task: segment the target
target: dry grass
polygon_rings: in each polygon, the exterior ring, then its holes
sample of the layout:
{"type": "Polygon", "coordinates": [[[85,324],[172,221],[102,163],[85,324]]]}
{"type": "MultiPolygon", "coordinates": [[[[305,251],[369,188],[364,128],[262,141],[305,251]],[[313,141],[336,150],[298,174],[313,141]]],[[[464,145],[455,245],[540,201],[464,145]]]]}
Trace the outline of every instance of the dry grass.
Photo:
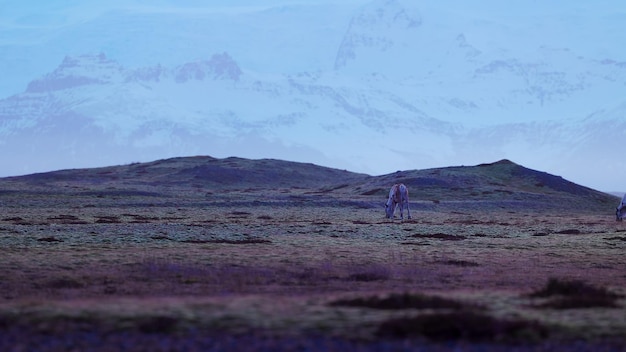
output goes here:
{"type": "MultiPolygon", "coordinates": [[[[433,203],[415,201],[412,220],[385,220],[382,208],[362,206],[373,199],[364,195],[359,206],[334,205],[332,199],[316,200],[326,195],[304,195],[305,190],[289,189],[289,194],[299,206],[271,200],[255,203],[260,197],[252,191],[231,194],[238,203],[231,207],[207,199],[206,193],[184,193],[179,198],[107,193],[70,198],[31,195],[2,201],[7,204],[0,219],[0,323],[46,329],[93,327],[106,331],[137,331],[143,333],[171,334],[198,329],[236,333],[262,332],[272,335],[316,334],[333,337],[367,339],[369,335],[387,338],[427,338],[436,341],[462,339],[470,341],[513,342],[571,339],[582,336],[591,341],[608,337],[626,340],[626,311],[623,295],[626,291],[626,263],[622,260],[626,242],[626,225],[614,221],[612,214],[556,214],[506,209],[494,212],[460,207],[457,211],[429,210],[433,203]],[[598,289],[593,295],[553,294],[555,285],[598,289]],[[600,304],[602,291],[608,304],[600,304]]],[[[441,207],[451,206],[442,200],[441,207]]]]}

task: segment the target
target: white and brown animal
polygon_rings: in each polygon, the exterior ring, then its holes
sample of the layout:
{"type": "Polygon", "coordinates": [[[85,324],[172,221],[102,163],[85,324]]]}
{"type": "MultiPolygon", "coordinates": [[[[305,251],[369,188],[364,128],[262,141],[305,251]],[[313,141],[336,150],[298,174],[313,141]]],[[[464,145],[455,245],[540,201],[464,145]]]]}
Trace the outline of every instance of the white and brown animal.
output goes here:
{"type": "Polygon", "coordinates": [[[404,207],[406,206],[409,220],[411,217],[409,206],[409,199],[408,188],[403,184],[394,184],[390,190],[388,199],[386,203],[385,202],[386,217],[392,219],[394,218],[395,209],[399,206],[400,210],[400,216],[402,220],[403,218],[404,207]]]}
{"type": "Polygon", "coordinates": [[[623,208],[626,208],[626,194],[625,194],[622,199],[620,203],[616,209],[616,219],[617,221],[621,221],[623,220],[623,216],[622,212],[623,208]]]}

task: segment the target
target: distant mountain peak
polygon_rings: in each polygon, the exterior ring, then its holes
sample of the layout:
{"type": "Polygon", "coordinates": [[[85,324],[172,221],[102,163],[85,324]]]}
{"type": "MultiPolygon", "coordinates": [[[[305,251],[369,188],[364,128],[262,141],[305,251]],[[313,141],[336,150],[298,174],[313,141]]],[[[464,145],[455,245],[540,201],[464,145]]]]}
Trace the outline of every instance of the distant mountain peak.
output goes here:
{"type": "Polygon", "coordinates": [[[109,59],[102,53],[94,55],[66,56],[59,66],[52,72],[41,78],[30,82],[27,87],[27,92],[36,93],[54,91],[68,89],[93,84],[101,84],[108,83],[119,77],[123,70],[122,66],[115,61],[109,59]]]}
{"type": "Polygon", "coordinates": [[[55,70],[41,78],[31,81],[28,85],[26,92],[31,93],[38,93],[65,90],[93,84],[104,84],[118,82],[141,81],[158,81],[163,77],[173,77],[177,83],[183,83],[192,80],[228,80],[239,81],[242,71],[238,64],[226,51],[220,54],[214,54],[210,59],[186,63],[175,68],[169,69],[159,65],[152,67],[129,70],[114,60],[107,58],[104,53],[92,55],[66,56],[55,70]]]}
{"type": "Polygon", "coordinates": [[[205,78],[216,79],[227,79],[235,81],[238,81],[242,73],[242,71],[236,61],[226,52],[219,54],[215,54],[208,60],[187,63],[179,67],[175,71],[175,78],[176,82],[181,83],[194,79],[199,80],[204,80],[205,78]]]}
{"type": "Polygon", "coordinates": [[[478,165],[477,166],[481,167],[499,165],[519,165],[507,159],[503,159],[492,163],[485,163],[478,165]]]}
{"type": "Polygon", "coordinates": [[[470,42],[469,44],[465,35],[461,33],[461,34],[457,35],[456,40],[457,45],[460,49],[465,51],[465,57],[469,59],[477,56],[481,54],[482,52],[470,44],[470,42]]]}
{"type": "Polygon", "coordinates": [[[377,0],[365,6],[352,18],[348,29],[339,48],[335,63],[335,69],[339,69],[346,66],[349,62],[357,58],[357,52],[363,49],[371,49],[384,52],[389,50],[403,41],[403,37],[415,30],[422,24],[422,19],[420,14],[416,11],[412,11],[397,0],[377,0]]]}
{"type": "Polygon", "coordinates": [[[62,62],[57,69],[57,70],[61,71],[70,70],[77,67],[97,66],[111,64],[118,65],[114,60],[108,59],[104,53],[100,53],[98,54],[88,54],[73,56],[69,55],[65,56],[62,62]]]}
{"type": "Polygon", "coordinates": [[[372,2],[370,5],[365,6],[361,14],[353,19],[356,24],[369,27],[373,25],[386,27],[413,28],[418,27],[422,22],[421,17],[417,14],[413,13],[398,0],[380,0],[372,2]]]}

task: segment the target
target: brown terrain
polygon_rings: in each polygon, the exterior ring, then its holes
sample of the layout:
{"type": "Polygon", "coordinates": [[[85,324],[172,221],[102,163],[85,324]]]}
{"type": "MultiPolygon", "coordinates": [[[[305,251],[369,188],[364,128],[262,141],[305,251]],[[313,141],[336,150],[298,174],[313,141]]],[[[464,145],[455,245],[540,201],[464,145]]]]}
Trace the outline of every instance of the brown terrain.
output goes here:
{"type": "Polygon", "coordinates": [[[620,199],[505,160],[476,166],[404,171],[377,177],[305,164],[273,160],[222,159],[191,157],[103,168],[61,171],[0,179],[0,350],[150,350],[323,350],[356,351],[467,350],[600,350],[626,350],[626,224],[615,221],[614,210],[620,199]],[[410,191],[412,219],[385,219],[383,206],[391,184],[404,182],[410,191]]]}

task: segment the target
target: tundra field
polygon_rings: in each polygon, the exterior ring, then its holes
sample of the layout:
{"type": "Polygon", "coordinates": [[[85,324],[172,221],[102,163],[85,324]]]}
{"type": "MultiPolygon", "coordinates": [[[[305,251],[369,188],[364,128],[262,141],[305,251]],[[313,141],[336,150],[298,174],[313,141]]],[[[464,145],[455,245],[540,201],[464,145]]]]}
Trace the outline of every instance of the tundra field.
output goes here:
{"type": "Polygon", "coordinates": [[[376,177],[294,163],[195,157],[99,169],[76,170],[0,179],[0,350],[250,350],[335,350],[340,351],[487,350],[551,351],[555,350],[626,351],[626,224],[615,221],[614,209],[619,199],[507,161],[475,166],[398,173],[376,177]],[[385,219],[384,202],[394,179],[410,186],[412,219],[385,219]]]}

